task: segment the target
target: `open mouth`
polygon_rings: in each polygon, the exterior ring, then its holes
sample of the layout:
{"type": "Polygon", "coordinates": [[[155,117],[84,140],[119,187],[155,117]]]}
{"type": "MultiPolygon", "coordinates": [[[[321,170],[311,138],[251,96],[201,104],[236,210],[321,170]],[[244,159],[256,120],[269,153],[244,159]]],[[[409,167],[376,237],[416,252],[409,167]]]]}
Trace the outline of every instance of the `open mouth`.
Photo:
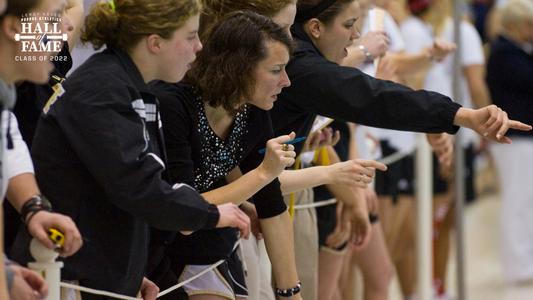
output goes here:
{"type": "Polygon", "coordinates": [[[191,62],[187,64],[188,69],[191,69],[195,60],[196,60],[196,56],[191,62]]]}

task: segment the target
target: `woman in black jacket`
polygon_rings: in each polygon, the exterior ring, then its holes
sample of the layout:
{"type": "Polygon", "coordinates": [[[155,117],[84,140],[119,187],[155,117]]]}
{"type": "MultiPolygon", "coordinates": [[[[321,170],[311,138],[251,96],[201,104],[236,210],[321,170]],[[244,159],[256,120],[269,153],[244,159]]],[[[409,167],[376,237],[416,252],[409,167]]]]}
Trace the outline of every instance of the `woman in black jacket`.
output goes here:
{"type": "MultiPolygon", "coordinates": [[[[283,90],[272,112],[272,119],[275,133],[290,131],[295,131],[298,136],[307,135],[316,115],[319,114],[339,120],[353,122],[370,126],[401,130],[434,133],[446,132],[455,133],[460,125],[468,127],[490,139],[502,143],[510,143],[510,139],[504,135],[509,128],[524,130],[531,130],[531,126],[509,119],[504,111],[493,105],[477,110],[463,108],[447,97],[440,94],[421,90],[415,91],[398,84],[373,78],[354,68],[340,66],[339,64],[347,53],[346,49],[359,35],[355,26],[355,22],[359,16],[359,6],[356,0],[299,0],[295,24],[292,28],[293,36],[298,45],[293,57],[287,66],[287,72],[291,81],[291,86],[283,90]]],[[[364,204],[346,203],[351,208],[356,220],[366,228],[360,232],[367,233],[370,227],[367,216],[364,212],[364,204]]],[[[359,239],[362,245],[366,239],[359,239]]]]}

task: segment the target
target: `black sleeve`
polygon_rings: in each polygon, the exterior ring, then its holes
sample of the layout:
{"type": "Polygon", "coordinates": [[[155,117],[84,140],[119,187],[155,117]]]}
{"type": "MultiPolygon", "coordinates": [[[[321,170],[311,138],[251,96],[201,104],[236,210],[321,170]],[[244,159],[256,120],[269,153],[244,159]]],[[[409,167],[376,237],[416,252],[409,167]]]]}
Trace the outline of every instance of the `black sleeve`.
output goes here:
{"type": "Polygon", "coordinates": [[[217,208],[209,204],[191,187],[185,184],[178,184],[172,187],[161,178],[164,166],[156,154],[146,152],[147,142],[145,135],[144,123],[130,105],[123,100],[129,98],[129,91],[115,87],[94,94],[90,97],[106,97],[110,100],[107,105],[64,100],[62,104],[55,106],[54,116],[81,161],[95,179],[103,188],[107,197],[113,204],[139,218],[158,229],[174,231],[181,230],[196,230],[215,227],[219,217],[217,208]]]}
{"type": "Polygon", "coordinates": [[[375,127],[418,132],[443,132],[455,133],[459,128],[453,125],[453,121],[460,106],[447,97],[437,93],[422,90],[414,91],[404,86],[389,81],[379,80],[365,74],[355,68],[343,67],[317,56],[297,59],[288,66],[288,73],[293,85],[284,89],[282,94],[284,103],[296,111],[307,111],[344,121],[348,121],[375,127]]]}
{"type": "MultiPolygon", "coordinates": [[[[253,196],[253,200],[256,207],[257,212],[260,219],[265,219],[279,215],[285,212],[287,208],[282,196],[280,183],[277,178],[264,187],[253,196]]],[[[260,114],[262,117],[253,120],[258,120],[250,124],[250,128],[254,130],[254,131],[259,129],[260,138],[259,139],[259,143],[255,143],[255,145],[244,158],[239,165],[242,172],[244,174],[259,166],[263,159],[264,155],[259,154],[259,150],[265,147],[268,140],[274,137],[274,135],[271,120],[267,111],[260,114]]]]}
{"type": "Polygon", "coordinates": [[[192,124],[191,111],[187,110],[186,106],[184,103],[185,99],[181,99],[179,94],[173,93],[158,93],[157,96],[161,104],[161,119],[163,127],[164,136],[167,155],[167,169],[165,170],[167,178],[170,183],[185,183],[192,186],[194,182],[194,163],[192,159],[192,147],[191,142],[192,136],[192,124]]]}

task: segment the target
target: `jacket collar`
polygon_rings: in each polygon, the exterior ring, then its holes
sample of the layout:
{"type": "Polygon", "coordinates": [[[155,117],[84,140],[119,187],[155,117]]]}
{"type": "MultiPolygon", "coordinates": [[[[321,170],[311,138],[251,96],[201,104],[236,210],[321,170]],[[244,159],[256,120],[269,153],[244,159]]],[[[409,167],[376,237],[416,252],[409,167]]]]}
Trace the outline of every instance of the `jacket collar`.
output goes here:
{"type": "Polygon", "coordinates": [[[499,38],[498,36],[500,42],[504,44],[506,44],[511,47],[517,48],[529,55],[533,57],[533,45],[529,43],[519,43],[510,38],[504,34],[500,34],[499,38]]]}
{"type": "Polygon", "coordinates": [[[107,51],[115,55],[124,68],[129,77],[134,85],[139,91],[143,93],[147,93],[151,94],[147,84],[145,83],[143,78],[139,70],[128,53],[126,51],[113,47],[108,47],[107,51]]]}
{"type": "Polygon", "coordinates": [[[319,50],[314,44],[303,28],[303,24],[301,23],[295,22],[291,29],[292,37],[293,35],[294,39],[298,46],[297,48],[297,52],[311,52],[315,54],[319,55],[323,57],[323,55],[319,50]]]}

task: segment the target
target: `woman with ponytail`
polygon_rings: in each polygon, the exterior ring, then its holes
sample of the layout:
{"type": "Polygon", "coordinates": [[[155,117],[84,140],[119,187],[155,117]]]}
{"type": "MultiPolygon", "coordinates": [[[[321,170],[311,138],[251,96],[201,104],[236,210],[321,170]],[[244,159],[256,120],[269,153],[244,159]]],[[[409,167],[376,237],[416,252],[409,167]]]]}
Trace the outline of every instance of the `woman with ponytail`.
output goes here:
{"type": "MultiPolygon", "coordinates": [[[[213,205],[204,200],[196,190],[186,184],[178,183],[172,186],[163,180],[163,172],[166,167],[166,154],[161,132],[158,101],[148,88],[147,83],[154,80],[176,82],[182,79],[202,46],[198,39],[199,3],[195,0],[117,0],[95,4],[86,19],[81,41],[92,43],[97,50],[105,45],[107,49],[94,55],[74,72],[63,84],[64,89],[45,106],[33,144],[32,151],[39,183],[57,211],[67,214],[78,224],[81,234],[89,241],[75,256],[66,259],[62,277],[67,280],[77,280],[83,286],[133,296],[141,291],[145,299],[154,299],[158,288],[144,277],[147,255],[149,227],[174,231],[184,230],[193,231],[218,227],[238,227],[245,238],[249,232],[249,218],[233,204],[213,205]]],[[[82,294],[84,299],[97,299],[98,297],[82,294]]]]}

